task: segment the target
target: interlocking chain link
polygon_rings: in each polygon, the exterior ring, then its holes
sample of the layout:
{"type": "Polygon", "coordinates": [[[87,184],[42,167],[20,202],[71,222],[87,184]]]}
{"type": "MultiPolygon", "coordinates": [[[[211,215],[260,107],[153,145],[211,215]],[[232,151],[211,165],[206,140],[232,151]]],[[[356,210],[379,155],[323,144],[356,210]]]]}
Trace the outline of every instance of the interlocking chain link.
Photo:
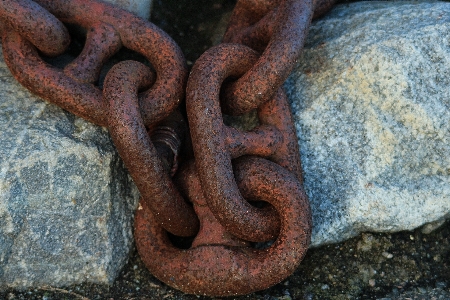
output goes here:
{"type": "Polygon", "coordinates": [[[242,198],[234,180],[233,171],[231,160],[241,155],[256,155],[270,157],[281,162],[294,170],[296,176],[301,177],[299,155],[290,110],[283,92],[279,89],[279,96],[272,100],[264,103],[259,111],[261,125],[248,133],[242,133],[232,128],[224,127],[218,92],[224,80],[229,77],[241,77],[257,60],[256,52],[245,46],[233,44],[222,44],[207,51],[196,63],[191,72],[187,87],[187,107],[188,117],[191,127],[191,135],[197,168],[204,192],[207,197],[209,205],[214,214],[229,231],[244,239],[257,242],[270,240],[276,237],[279,231],[279,218],[277,214],[269,209],[258,209],[252,206],[242,198]]]}
{"type": "Polygon", "coordinates": [[[300,54],[313,13],[311,0],[287,0],[283,1],[238,1],[231,18],[230,24],[224,37],[224,43],[237,43],[245,45],[262,53],[259,59],[248,72],[247,72],[228,89],[226,96],[225,112],[232,114],[241,114],[257,107],[272,98],[278,89],[283,83],[292,70],[295,61],[300,54]]]}
{"type": "Polygon", "coordinates": [[[49,56],[53,56],[61,54],[65,51],[70,43],[70,37],[65,26],[54,16],[35,2],[27,0],[6,0],[0,2],[0,17],[1,23],[8,26],[17,32],[21,32],[24,37],[34,45],[44,54],[49,56]],[[27,22],[22,22],[22,20],[27,20],[27,22]]]}
{"type": "MultiPolygon", "coordinates": [[[[5,7],[16,6],[16,23],[21,23],[14,28],[25,32],[4,28],[2,32],[2,45],[5,61],[15,78],[34,93],[51,102],[95,124],[108,127],[116,134],[129,131],[138,136],[128,137],[141,141],[148,134],[141,129],[142,124],[124,124],[120,117],[130,117],[123,114],[118,118],[108,117],[110,115],[116,116],[107,107],[108,101],[104,101],[101,88],[94,85],[105,62],[123,46],[144,55],[155,69],[156,79],[151,87],[138,94],[138,86],[134,86],[136,81],[148,86],[151,82],[148,73],[134,66],[130,66],[130,70],[140,71],[130,76],[127,67],[122,68],[123,76],[114,86],[106,90],[113,92],[126,92],[120,89],[131,89],[139,104],[139,114],[134,117],[148,127],[154,126],[172,113],[183,99],[187,70],[181,51],[172,39],[154,25],[137,17],[126,11],[96,0],[49,1],[37,1],[23,0],[16,5],[15,0],[6,0],[2,2],[5,7]],[[64,22],[77,24],[85,28],[88,33],[84,49],[78,57],[63,69],[59,69],[48,64],[42,59],[33,42],[28,40],[26,36],[34,36],[36,41],[46,38],[46,33],[56,27],[60,32],[63,25],[55,17],[64,22]],[[21,20],[21,9],[28,11],[38,10],[38,21],[33,20],[32,24],[48,18],[51,22],[48,29],[43,31],[30,25],[22,25],[29,19],[21,20]]],[[[142,205],[151,208],[164,228],[174,234],[184,236],[194,235],[198,230],[198,220],[192,208],[175,193],[169,195],[171,180],[158,163],[158,159],[151,143],[147,143],[144,148],[147,152],[141,152],[139,157],[132,158],[136,167],[132,168],[130,160],[126,159],[127,166],[142,195],[142,205]]],[[[122,158],[132,151],[138,153],[143,148],[131,143],[122,146],[115,140],[122,158]]],[[[117,111],[128,105],[130,110],[136,104],[129,100],[125,106],[117,106],[117,111]]],[[[4,22],[4,26],[9,26],[13,21],[4,22]]],[[[49,53],[46,45],[40,47],[49,53]]]]}
{"type": "MultiPolygon", "coordinates": [[[[118,51],[123,46],[144,55],[152,65],[157,74],[156,82],[151,88],[139,95],[140,108],[146,126],[159,122],[170,114],[179,104],[183,98],[187,72],[184,58],[179,48],[172,39],[160,29],[151,23],[143,20],[128,12],[97,0],[49,1],[39,0],[35,2],[40,5],[60,20],[67,23],[74,23],[86,28],[88,35],[85,47],[80,56],[62,70],[55,68],[44,62],[26,36],[30,35],[35,36],[38,42],[47,38],[46,31],[33,30],[33,26],[19,26],[26,29],[24,33],[13,30],[3,30],[2,44],[6,63],[17,80],[37,95],[89,121],[101,126],[107,126],[105,110],[103,106],[101,90],[92,84],[98,79],[99,72],[105,61],[118,51]]],[[[2,1],[6,7],[15,4],[15,0],[2,1]]],[[[21,13],[17,13],[17,22],[24,23],[29,20],[20,20],[21,13]]],[[[22,2],[34,3],[30,0],[22,0],[22,2]]]]}
{"type": "Polygon", "coordinates": [[[245,294],[268,288],[292,274],[304,256],[308,247],[311,226],[310,219],[304,216],[309,214],[309,205],[301,185],[292,173],[276,164],[262,158],[253,157],[234,161],[236,182],[243,196],[247,199],[258,199],[269,202],[280,214],[281,228],[276,240],[269,248],[260,250],[250,247],[249,243],[236,238],[223,228],[208,208],[207,202],[202,192],[194,164],[186,165],[181,171],[179,177],[180,187],[185,189],[190,198],[203,225],[191,248],[187,250],[177,249],[167,240],[167,236],[149,211],[139,210],[136,215],[136,223],[135,238],[141,258],[154,276],[172,286],[186,293],[213,296],[227,296],[245,294]],[[278,181],[273,181],[273,177],[278,177],[278,181]]]}
{"type": "Polygon", "coordinates": [[[115,145],[141,194],[140,205],[135,217],[135,235],[137,248],[145,264],[155,276],[170,285],[187,293],[222,296],[244,294],[270,287],[290,275],[302,260],[308,247],[311,233],[311,217],[307,199],[302,186],[302,173],[295,130],[288,102],[281,86],[291,71],[301,51],[311,19],[324,13],[335,0],[238,0],[222,44],[208,50],[195,63],[187,81],[187,68],[181,51],[172,39],[156,26],[114,6],[95,0],[0,0],[0,28],[5,61],[16,79],[37,95],[95,124],[108,127],[115,145]],[[49,65],[40,55],[53,56],[66,52],[71,37],[63,23],[77,24],[87,30],[86,42],[80,55],[62,69],[49,65]],[[100,73],[112,56],[124,47],[141,54],[147,59],[151,67],[135,61],[122,61],[108,71],[102,87],[98,86],[100,73]],[[223,124],[222,114],[241,115],[252,110],[257,110],[260,125],[249,131],[243,132],[223,124]],[[177,108],[184,98],[185,88],[191,147],[180,149],[186,128],[185,120],[177,108]],[[180,236],[194,237],[190,249],[179,249],[169,240],[167,232],[180,236]],[[270,240],[274,243],[265,250],[257,250],[250,242],[266,242],[270,240]],[[178,170],[179,156],[192,150],[194,158],[182,161],[178,170]],[[268,202],[263,208],[256,208],[246,200],[268,202]]]}

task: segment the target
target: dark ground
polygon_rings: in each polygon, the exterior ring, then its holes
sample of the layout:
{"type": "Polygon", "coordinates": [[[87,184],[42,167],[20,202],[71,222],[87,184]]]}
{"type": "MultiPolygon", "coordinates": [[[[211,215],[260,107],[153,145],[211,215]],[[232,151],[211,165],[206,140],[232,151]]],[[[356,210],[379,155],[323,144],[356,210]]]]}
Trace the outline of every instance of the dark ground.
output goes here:
{"type": "MultiPolygon", "coordinates": [[[[424,234],[421,229],[393,234],[381,234],[367,233],[343,243],[330,245],[309,250],[303,262],[294,274],[279,284],[267,290],[240,297],[231,297],[226,299],[262,299],[266,300],[313,299],[437,299],[450,299],[450,221],[446,223],[430,234],[424,234]]],[[[214,298],[186,295],[167,286],[156,279],[148,272],[134,251],[130,260],[115,283],[110,287],[101,285],[87,284],[72,286],[61,289],[49,287],[26,291],[10,291],[0,292],[0,299],[116,299],[164,299],[171,300],[210,299],[214,298]]]]}
{"type": "MultiPolygon", "coordinates": [[[[227,299],[366,299],[450,299],[450,220],[431,233],[426,234],[426,228],[392,234],[367,233],[343,243],[330,245],[309,250],[306,257],[294,274],[281,283],[267,290],[241,297],[231,297],[227,299]]],[[[226,14],[231,11],[235,2],[230,0],[198,1],[155,0],[151,20],[161,27],[173,37],[184,52],[189,65],[193,62],[215,41],[220,40],[220,32],[216,28],[226,24],[226,14]]],[[[44,287],[38,289],[23,291],[0,291],[0,299],[154,299],[213,299],[211,298],[186,295],[167,286],[156,279],[145,269],[135,250],[120,276],[112,286],[85,284],[62,288],[44,287]]]]}

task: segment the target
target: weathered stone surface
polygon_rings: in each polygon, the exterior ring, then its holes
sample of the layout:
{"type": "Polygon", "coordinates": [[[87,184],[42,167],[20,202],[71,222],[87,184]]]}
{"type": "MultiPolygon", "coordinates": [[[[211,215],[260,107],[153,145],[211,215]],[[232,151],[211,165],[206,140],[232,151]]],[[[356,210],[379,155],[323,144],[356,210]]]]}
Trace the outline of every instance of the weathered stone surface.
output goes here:
{"type": "Polygon", "coordinates": [[[114,147],[106,129],[95,126],[33,96],[12,77],[0,54],[0,289],[7,287],[19,288],[46,285],[58,286],[83,282],[111,283],[127,260],[133,240],[132,231],[133,213],[137,204],[138,193],[127,173],[114,147]]]}
{"type": "Polygon", "coordinates": [[[152,4],[152,0],[106,0],[104,1],[109,2],[125,9],[136,14],[137,15],[143,18],[148,20],[150,17],[151,8],[152,4]]]}
{"type": "Polygon", "coordinates": [[[365,231],[390,232],[412,229],[426,223],[444,219],[450,212],[450,2],[401,2],[360,2],[335,6],[330,14],[314,23],[310,30],[304,52],[294,72],[285,85],[292,103],[305,175],[305,186],[311,202],[314,226],[312,246],[341,241],[365,231]]]}

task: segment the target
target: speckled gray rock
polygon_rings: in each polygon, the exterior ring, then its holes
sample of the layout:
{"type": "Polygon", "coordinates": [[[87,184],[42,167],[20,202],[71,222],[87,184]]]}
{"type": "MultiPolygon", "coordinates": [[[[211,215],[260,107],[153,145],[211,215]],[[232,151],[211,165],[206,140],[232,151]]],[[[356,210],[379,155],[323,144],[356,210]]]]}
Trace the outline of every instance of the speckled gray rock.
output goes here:
{"type": "Polygon", "coordinates": [[[152,4],[152,0],[105,0],[103,1],[109,2],[125,9],[136,14],[137,15],[143,18],[148,20],[150,17],[151,8],[152,4]]]}
{"type": "Polygon", "coordinates": [[[47,285],[58,286],[86,282],[110,283],[116,276],[126,261],[133,241],[132,230],[133,213],[137,204],[138,193],[115,149],[106,129],[95,126],[33,96],[12,77],[0,54],[0,288],[13,287],[20,288],[47,285]]]}
{"type": "Polygon", "coordinates": [[[450,2],[401,2],[360,2],[336,6],[330,14],[314,23],[310,30],[304,52],[295,70],[285,85],[292,103],[305,175],[305,186],[312,206],[314,227],[312,241],[312,246],[341,241],[365,231],[391,232],[411,229],[450,216],[450,2]]]}

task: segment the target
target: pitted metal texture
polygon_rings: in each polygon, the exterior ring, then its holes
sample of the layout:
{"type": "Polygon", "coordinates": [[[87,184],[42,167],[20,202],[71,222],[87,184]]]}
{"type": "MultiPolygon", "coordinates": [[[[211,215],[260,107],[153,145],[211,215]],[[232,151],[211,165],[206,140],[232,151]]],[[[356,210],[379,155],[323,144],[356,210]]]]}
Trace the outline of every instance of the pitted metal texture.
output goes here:
{"type": "Polygon", "coordinates": [[[282,86],[299,56],[312,18],[324,14],[336,0],[238,0],[222,43],[206,51],[193,66],[189,76],[182,52],[173,40],[157,26],[115,6],[96,0],[5,0],[0,2],[0,30],[5,61],[16,79],[35,94],[91,122],[108,128],[116,147],[141,195],[135,218],[136,245],[144,263],[155,276],[167,284],[186,293],[213,296],[242,295],[267,288],[281,281],[293,273],[308,249],[312,225],[308,201],[302,186],[302,172],[298,145],[289,105],[282,86]],[[58,56],[66,51],[72,39],[66,27],[67,23],[79,25],[86,30],[86,41],[80,54],[63,68],[57,68],[46,62],[43,56],[58,56]],[[240,115],[256,109],[260,125],[249,131],[241,131],[223,123],[223,114],[240,115]],[[112,57],[124,47],[145,57],[146,63],[124,60],[108,69],[103,85],[99,85],[99,76],[112,57]],[[189,247],[177,247],[175,239],[188,237],[192,241],[189,247]],[[256,249],[254,242],[271,242],[265,249],[256,249]],[[186,102],[186,115],[183,107],[186,102]]]}

